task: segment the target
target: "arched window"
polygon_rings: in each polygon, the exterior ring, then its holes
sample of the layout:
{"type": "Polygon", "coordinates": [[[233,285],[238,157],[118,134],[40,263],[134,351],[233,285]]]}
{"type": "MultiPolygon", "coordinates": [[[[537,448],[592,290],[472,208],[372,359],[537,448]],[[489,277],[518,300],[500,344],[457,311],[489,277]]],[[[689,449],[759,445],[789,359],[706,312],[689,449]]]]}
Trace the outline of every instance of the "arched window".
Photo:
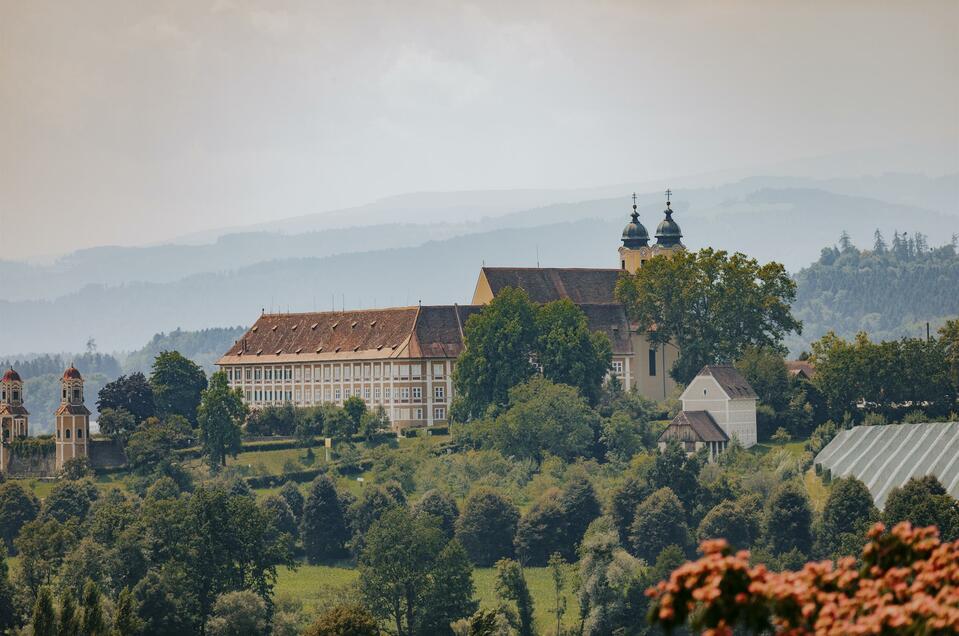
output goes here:
{"type": "Polygon", "coordinates": [[[83,428],[77,430],[76,438],[83,438],[83,428]]]}
{"type": "Polygon", "coordinates": [[[60,439],[61,435],[61,433],[59,429],[57,431],[57,438],[60,439]]]}
{"type": "Polygon", "coordinates": [[[71,431],[70,429],[66,429],[65,432],[65,437],[66,439],[70,439],[71,437],[71,431]]]}

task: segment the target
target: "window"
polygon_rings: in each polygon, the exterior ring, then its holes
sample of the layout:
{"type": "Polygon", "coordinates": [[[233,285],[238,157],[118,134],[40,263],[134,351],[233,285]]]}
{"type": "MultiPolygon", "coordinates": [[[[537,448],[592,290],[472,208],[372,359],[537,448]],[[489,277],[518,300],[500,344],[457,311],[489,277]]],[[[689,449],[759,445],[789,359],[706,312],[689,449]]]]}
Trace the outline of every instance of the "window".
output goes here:
{"type": "Polygon", "coordinates": [[[374,379],[379,379],[380,377],[381,369],[381,365],[378,363],[373,365],[373,375],[374,379]]]}
{"type": "Polygon", "coordinates": [[[296,389],[295,392],[295,400],[298,404],[301,400],[301,393],[300,389],[296,389]]]}
{"type": "Polygon", "coordinates": [[[445,407],[434,407],[434,420],[446,420],[445,407]]]}
{"type": "Polygon", "coordinates": [[[331,369],[330,365],[324,365],[323,370],[323,376],[325,380],[329,380],[331,376],[331,369]]]}
{"type": "Polygon", "coordinates": [[[404,379],[409,378],[410,372],[410,365],[399,365],[399,373],[400,377],[404,379]]]}
{"type": "Polygon", "coordinates": [[[410,390],[408,387],[404,387],[400,389],[400,395],[401,399],[408,400],[410,396],[410,390]]]}
{"type": "Polygon", "coordinates": [[[624,367],[623,361],[619,360],[613,360],[612,363],[612,370],[614,375],[622,375],[624,367]]]}
{"type": "Polygon", "coordinates": [[[692,453],[696,451],[696,442],[692,442],[688,441],[684,443],[686,453],[692,453]]]}
{"type": "Polygon", "coordinates": [[[390,400],[391,396],[391,390],[389,387],[385,387],[384,390],[384,396],[387,401],[390,400]]]}
{"type": "Polygon", "coordinates": [[[371,391],[369,387],[364,387],[363,390],[363,396],[366,401],[370,400],[371,395],[371,391]]]}
{"type": "Polygon", "coordinates": [[[65,432],[65,437],[66,439],[70,439],[71,437],[71,431],[70,429],[66,429],[65,432]]]}
{"type": "Polygon", "coordinates": [[[434,378],[440,378],[444,377],[444,365],[433,365],[433,374],[434,378]]]}
{"type": "Polygon", "coordinates": [[[83,429],[78,429],[77,432],[76,437],[79,438],[83,438],[83,429]]]}
{"type": "Polygon", "coordinates": [[[250,368],[246,368],[245,371],[245,379],[248,381],[252,380],[251,379],[251,370],[250,368]]]}
{"type": "Polygon", "coordinates": [[[422,398],[422,388],[420,387],[413,387],[412,390],[412,397],[417,400],[423,399],[422,398]]]}
{"type": "Polygon", "coordinates": [[[351,388],[345,388],[344,391],[344,399],[347,399],[351,397],[352,393],[352,392],[351,388]]]}
{"type": "Polygon", "coordinates": [[[374,390],[374,400],[379,401],[381,398],[381,391],[380,387],[375,387],[374,390]]]}
{"type": "Polygon", "coordinates": [[[657,353],[655,349],[650,349],[648,353],[648,362],[649,374],[651,377],[656,376],[657,372],[656,353],[657,353]]]}
{"type": "Polygon", "coordinates": [[[8,429],[4,429],[3,431],[3,435],[4,439],[9,439],[10,435],[10,430],[8,429]]]}
{"type": "Polygon", "coordinates": [[[344,365],[343,370],[343,379],[347,379],[351,378],[352,369],[352,365],[344,365]]]}
{"type": "Polygon", "coordinates": [[[422,365],[418,364],[413,364],[415,365],[411,365],[411,373],[413,378],[420,378],[422,370],[422,365]]]}
{"type": "Polygon", "coordinates": [[[300,381],[301,377],[301,367],[297,366],[295,367],[294,368],[294,380],[300,381]]]}
{"type": "Polygon", "coordinates": [[[262,370],[259,366],[254,369],[254,380],[258,382],[262,379],[262,370]]]}
{"type": "Polygon", "coordinates": [[[272,367],[268,367],[265,369],[264,376],[264,380],[268,381],[272,381],[273,379],[273,375],[274,371],[272,367]]]}
{"type": "Polygon", "coordinates": [[[422,408],[418,408],[416,409],[415,410],[415,417],[414,419],[418,420],[422,420],[423,418],[423,410],[422,408]]]}
{"type": "Polygon", "coordinates": [[[334,400],[338,402],[341,398],[341,390],[337,387],[334,391],[334,400]]]}
{"type": "Polygon", "coordinates": [[[370,364],[367,364],[363,365],[363,378],[365,379],[369,379],[371,375],[371,366],[370,364]]]}
{"type": "Polygon", "coordinates": [[[73,390],[73,400],[78,401],[81,399],[81,395],[80,390],[81,389],[75,388],[73,390]]]}
{"type": "Polygon", "coordinates": [[[15,401],[19,401],[20,399],[20,392],[17,390],[13,390],[12,393],[12,400],[15,401]]]}
{"type": "Polygon", "coordinates": [[[434,386],[434,396],[436,400],[441,400],[445,399],[445,386],[434,386]]]}
{"type": "Polygon", "coordinates": [[[305,369],[305,380],[308,381],[312,381],[313,377],[313,368],[309,366],[308,365],[305,369]]]}
{"type": "Polygon", "coordinates": [[[250,402],[252,397],[251,391],[247,390],[246,392],[245,390],[245,400],[248,402],[250,402]]]}
{"type": "Polygon", "coordinates": [[[329,402],[331,399],[331,390],[327,387],[324,391],[324,401],[329,402]]]}

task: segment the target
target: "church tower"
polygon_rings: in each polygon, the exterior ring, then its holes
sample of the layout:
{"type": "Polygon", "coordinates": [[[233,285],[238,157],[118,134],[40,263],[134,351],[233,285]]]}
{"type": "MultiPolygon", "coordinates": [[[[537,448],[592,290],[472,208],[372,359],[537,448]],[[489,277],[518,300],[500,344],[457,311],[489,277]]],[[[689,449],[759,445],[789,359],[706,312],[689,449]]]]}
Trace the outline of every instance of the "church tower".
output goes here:
{"type": "Polygon", "coordinates": [[[656,237],[657,241],[654,250],[657,254],[669,254],[679,251],[685,250],[685,246],[680,242],[683,236],[679,226],[672,218],[671,202],[670,199],[672,192],[668,188],[665,192],[666,196],[666,202],[665,219],[657,226],[656,237]]]}
{"type": "Polygon", "coordinates": [[[17,372],[11,368],[5,372],[0,381],[0,432],[0,471],[7,472],[10,459],[10,450],[9,445],[15,438],[28,436],[28,418],[29,414],[23,403],[23,381],[17,372]]]}
{"type": "Polygon", "coordinates": [[[73,365],[64,372],[61,382],[61,404],[56,413],[56,467],[58,471],[63,468],[65,462],[73,458],[88,456],[89,431],[89,421],[90,411],[84,406],[83,380],[79,371],[73,365]]]}
{"type": "Polygon", "coordinates": [[[620,263],[620,268],[629,273],[634,273],[653,255],[649,243],[649,233],[639,220],[639,215],[636,202],[637,196],[633,192],[633,210],[631,214],[631,221],[627,224],[622,233],[622,245],[619,249],[620,263]]]}

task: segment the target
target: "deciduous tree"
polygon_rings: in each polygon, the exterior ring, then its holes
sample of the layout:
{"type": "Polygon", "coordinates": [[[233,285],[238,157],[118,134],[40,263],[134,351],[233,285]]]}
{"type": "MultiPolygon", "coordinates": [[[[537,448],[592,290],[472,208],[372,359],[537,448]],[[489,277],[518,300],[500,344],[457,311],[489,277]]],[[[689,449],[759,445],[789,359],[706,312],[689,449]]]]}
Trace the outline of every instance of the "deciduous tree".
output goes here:
{"type": "Polygon", "coordinates": [[[499,559],[513,555],[513,543],[519,518],[519,513],[515,506],[496,491],[488,488],[478,488],[471,492],[464,503],[460,516],[456,523],[456,537],[463,546],[474,564],[481,567],[489,567],[499,559]]]}
{"type": "Polygon", "coordinates": [[[227,455],[236,457],[241,447],[241,425],[248,412],[239,389],[230,389],[225,372],[220,371],[212,375],[209,387],[202,391],[202,397],[196,415],[200,430],[200,440],[212,470],[226,465],[227,455]]]}
{"type": "Polygon", "coordinates": [[[197,423],[197,412],[201,399],[201,394],[207,387],[207,378],[202,369],[192,361],[175,351],[163,351],[155,358],[150,378],[150,385],[153,391],[156,413],[161,417],[172,415],[181,415],[193,423],[197,423]]]}

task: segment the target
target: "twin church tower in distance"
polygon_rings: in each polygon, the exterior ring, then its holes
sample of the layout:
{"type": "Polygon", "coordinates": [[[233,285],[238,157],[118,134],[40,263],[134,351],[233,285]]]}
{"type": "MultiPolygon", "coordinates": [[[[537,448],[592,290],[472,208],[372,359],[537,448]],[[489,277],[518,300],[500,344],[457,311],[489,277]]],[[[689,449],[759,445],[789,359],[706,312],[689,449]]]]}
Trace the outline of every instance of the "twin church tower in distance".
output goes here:
{"type": "MultiPolygon", "coordinates": [[[[61,403],[55,414],[56,422],[55,430],[56,470],[60,470],[69,459],[89,456],[89,411],[84,404],[84,381],[79,371],[72,365],[64,373],[61,379],[61,403]]],[[[12,452],[11,445],[14,440],[29,436],[29,413],[24,406],[24,395],[23,382],[19,374],[11,368],[5,372],[0,381],[0,435],[2,439],[0,446],[0,472],[8,473],[12,452]]]]}

